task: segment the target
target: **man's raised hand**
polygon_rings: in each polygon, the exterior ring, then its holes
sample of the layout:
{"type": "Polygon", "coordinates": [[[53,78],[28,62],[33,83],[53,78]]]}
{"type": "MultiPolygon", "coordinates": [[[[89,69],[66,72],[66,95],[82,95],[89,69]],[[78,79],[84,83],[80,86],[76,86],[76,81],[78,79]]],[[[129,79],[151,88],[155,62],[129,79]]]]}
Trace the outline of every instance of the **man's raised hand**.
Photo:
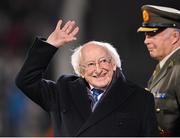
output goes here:
{"type": "Polygon", "coordinates": [[[47,40],[47,44],[48,43],[58,48],[64,45],[65,44],[73,41],[76,40],[76,36],[79,31],[79,27],[77,26],[76,25],[75,21],[69,21],[62,27],[61,28],[62,24],[62,20],[59,20],[56,26],[56,28],[49,36],[47,40]]]}

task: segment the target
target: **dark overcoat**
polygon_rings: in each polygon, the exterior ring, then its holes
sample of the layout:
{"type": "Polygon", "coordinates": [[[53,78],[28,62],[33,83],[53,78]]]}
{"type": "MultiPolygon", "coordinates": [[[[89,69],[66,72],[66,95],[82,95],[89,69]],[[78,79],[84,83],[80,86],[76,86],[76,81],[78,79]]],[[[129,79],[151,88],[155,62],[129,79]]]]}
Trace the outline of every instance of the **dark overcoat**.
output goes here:
{"type": "Polygon", "coordinates": [[[54,47],[39,39],[36,39],[33,45],[29,51],[27,57],[23,66],[16,78],[16,84],[22,91],[26,95],[50,114],[50,115],[55,133],[55,136],[158,136],[156,116],[155,117],[154,99],[152,94],[139,87],[136,85],[122,79],[120,76],[116,81],[101,99],[93,113],[91,110],[90,104],[87,92],[87,85],[86,81],[82,78],[74,75],[64,75],[60,77],[56,82],[44,79],[43,80],[43,76],[49,63],[57,49],[54,47]]]}

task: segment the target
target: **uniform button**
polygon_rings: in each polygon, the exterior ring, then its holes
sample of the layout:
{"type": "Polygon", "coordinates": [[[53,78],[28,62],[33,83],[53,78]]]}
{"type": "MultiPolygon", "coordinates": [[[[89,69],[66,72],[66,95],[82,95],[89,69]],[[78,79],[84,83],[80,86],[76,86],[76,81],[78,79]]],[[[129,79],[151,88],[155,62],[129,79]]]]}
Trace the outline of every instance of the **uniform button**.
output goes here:
{"type": "Polygon", "coordinates": [[[160,112],[161,109],[160,108],[156,108],[156,112],[160,112]]]}

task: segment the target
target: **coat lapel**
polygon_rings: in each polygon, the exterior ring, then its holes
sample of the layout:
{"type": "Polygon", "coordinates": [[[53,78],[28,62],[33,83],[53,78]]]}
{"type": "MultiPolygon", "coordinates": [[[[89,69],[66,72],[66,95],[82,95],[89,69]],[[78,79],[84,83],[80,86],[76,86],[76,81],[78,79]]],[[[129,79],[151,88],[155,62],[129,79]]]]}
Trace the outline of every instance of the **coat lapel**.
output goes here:
{"type": "Polygon", "coordinates": [[[80,78],[75,81],[69,83],[69,86],[71,95],[76,107],[82,116],[85,120],[88,118],[91,113],[91,109],[90,104],[88,97],[86,85],[85,81],[81,78],[80,78]]]}
{"type": "Polygon", "coordinates": [[[169,68],[166,67],[162,69],[159,73],[156,78],[155,77],[153,81],[151,77],[151,81],[150,79],[151,82],[149,88],[150,90],[163,78],[167,73],[169,69],[169,68]]]}
{"type": "Polygon", "coordinates": [[[120,79],[118,79],[116,83],[113,86],[108,92],[103,99],[98,104],[96,108],[89,118],[88,118],[87,122],[83,125],[77,134],[78,135],[88,128],[92,126],[97,122],[104,118],[105,117],[110,113],[114,111],[117,107],[123,104],[129,96],[130,95],[132,94],[132,89],[131,89],[120,79]]]}

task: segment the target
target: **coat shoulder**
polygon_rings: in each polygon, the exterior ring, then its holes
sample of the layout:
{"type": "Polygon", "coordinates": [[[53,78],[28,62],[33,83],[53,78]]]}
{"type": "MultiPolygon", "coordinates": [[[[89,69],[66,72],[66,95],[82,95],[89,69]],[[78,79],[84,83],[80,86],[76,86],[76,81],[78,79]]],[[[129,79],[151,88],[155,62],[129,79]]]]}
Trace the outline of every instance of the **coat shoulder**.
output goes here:
{"type": "Polygon", "coordinates": [[[66,75],[62,75],[59,77],[57,82],[62,82],[60,83],[65,82],[65,83],[68,82],[75,81],[79,79],[80,77],[76,75],[70,74],[66,75]]]}
{"type": "Polygon", "coordinates": [[[153,96],[151,92],[150,94],[150,91],[135,83],[131,81],[127,81],[127,86],[128,84],[129,88],[133,89],[135,93],[146,96],[153,96]]]}

